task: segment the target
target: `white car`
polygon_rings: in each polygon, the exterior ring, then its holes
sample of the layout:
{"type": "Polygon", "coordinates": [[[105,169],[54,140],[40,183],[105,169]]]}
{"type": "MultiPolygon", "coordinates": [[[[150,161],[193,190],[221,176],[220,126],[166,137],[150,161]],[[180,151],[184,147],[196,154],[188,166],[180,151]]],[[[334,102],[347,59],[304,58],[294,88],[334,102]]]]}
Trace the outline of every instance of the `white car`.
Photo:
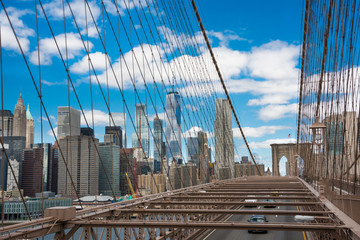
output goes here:
{"type": "MultiPolygon", "coordinates": [[[[257,199],[245,199],[245,201],[243,202],[248,203],[257,203],[257,199]]],[[[255,205],[245,205],[245,207],[258,207],[255,205]]],[[[248,195],[248,197],[256,197],[253,195],[248,195]]]]}

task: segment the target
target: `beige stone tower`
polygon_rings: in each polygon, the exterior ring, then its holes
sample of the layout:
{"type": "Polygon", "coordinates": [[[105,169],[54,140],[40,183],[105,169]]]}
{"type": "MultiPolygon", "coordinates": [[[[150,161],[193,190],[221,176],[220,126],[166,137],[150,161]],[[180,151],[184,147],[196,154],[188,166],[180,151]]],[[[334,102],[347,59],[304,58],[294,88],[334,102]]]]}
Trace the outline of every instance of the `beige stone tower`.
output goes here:
{"type": "Polygon", "coordinates": [[[21,95],[20,93],[20,97],[19,97],[16,105],[15,106],[13,122],[13,136],[22,136],[26,137],[26,108],[23,100],[21,95]]]}

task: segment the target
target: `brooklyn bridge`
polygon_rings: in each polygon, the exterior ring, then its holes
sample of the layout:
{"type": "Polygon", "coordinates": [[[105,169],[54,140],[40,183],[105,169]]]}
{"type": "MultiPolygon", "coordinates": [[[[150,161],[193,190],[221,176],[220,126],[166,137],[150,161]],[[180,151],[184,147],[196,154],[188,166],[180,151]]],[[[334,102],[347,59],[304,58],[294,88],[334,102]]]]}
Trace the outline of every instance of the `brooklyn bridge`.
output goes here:
{"type": "Polygon", "coordinates": [[[15,1],[1,0],[0,23],[1,123],[0,141],[1,155],[1,216],[0,239],[305,239],[360,239],[360,103],[359,47],[360,1],[303,0],[300,45],[285,45],[294,52],[293,62],[281,62],[281,71],[276,68],[276,54],[271,59],[266,55],[284,43],[277,41],[252,48],[253,53],[230,52],[229,41],[243,40],[232,32],[221,33],[210,30],[199,6],[200,0],[103,0],[15,1]],[[274,139],[266,142],[271,161],[265,162],[253,151],[259,147],[251,141],[255,137],[263,137],[265,127],[252,128],[246,125],[259,121],[254,118],[244,121],[245,115],[252,115],[248,107],[261,105],[258,101],[267,101],[269,111],[258,117],[265,121],[276,120],[273,114],[286,116],[285,103],[289,105],[296,116],[293,126],[269,126],[267,133],[294,128],[295,139],[274,139]],[[276,78],[290,64],[294,64],[295,83],[286,77],[276,78]],[[235,94],[258,95],[263,94],[261,99],[250,99],[247,103],[235,94]],[[261,62],[270,68],[254,68],[255,63],[261,62]],[[14,111],[9,110],[14,104],[13,95],[17,97],[14,111]],[[242,61],[247,62],[246,67],[240,66],[242,61]]]}

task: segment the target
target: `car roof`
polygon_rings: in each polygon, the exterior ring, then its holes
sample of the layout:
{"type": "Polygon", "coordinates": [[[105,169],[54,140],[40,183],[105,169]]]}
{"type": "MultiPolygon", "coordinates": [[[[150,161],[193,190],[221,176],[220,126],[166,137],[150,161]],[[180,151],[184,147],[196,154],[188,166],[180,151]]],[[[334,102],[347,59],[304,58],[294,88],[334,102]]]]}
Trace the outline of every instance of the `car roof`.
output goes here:
{"type": "Polygon", "coordinates": [[[253,215],[252,218],[265,218],[265,216],[263,215],[253,215]]]}

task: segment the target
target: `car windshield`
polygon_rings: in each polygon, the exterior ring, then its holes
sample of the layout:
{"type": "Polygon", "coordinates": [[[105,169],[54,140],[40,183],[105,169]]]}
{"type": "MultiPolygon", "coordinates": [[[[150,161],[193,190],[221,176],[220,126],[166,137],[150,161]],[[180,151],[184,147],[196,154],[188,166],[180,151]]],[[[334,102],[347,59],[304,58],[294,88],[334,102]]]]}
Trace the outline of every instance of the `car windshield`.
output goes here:
{"type": "Polygon", "coordinates": [[[252,218],[251,221],[254,222],[265,222],[265,219],[263,218],[252,218]]]}

